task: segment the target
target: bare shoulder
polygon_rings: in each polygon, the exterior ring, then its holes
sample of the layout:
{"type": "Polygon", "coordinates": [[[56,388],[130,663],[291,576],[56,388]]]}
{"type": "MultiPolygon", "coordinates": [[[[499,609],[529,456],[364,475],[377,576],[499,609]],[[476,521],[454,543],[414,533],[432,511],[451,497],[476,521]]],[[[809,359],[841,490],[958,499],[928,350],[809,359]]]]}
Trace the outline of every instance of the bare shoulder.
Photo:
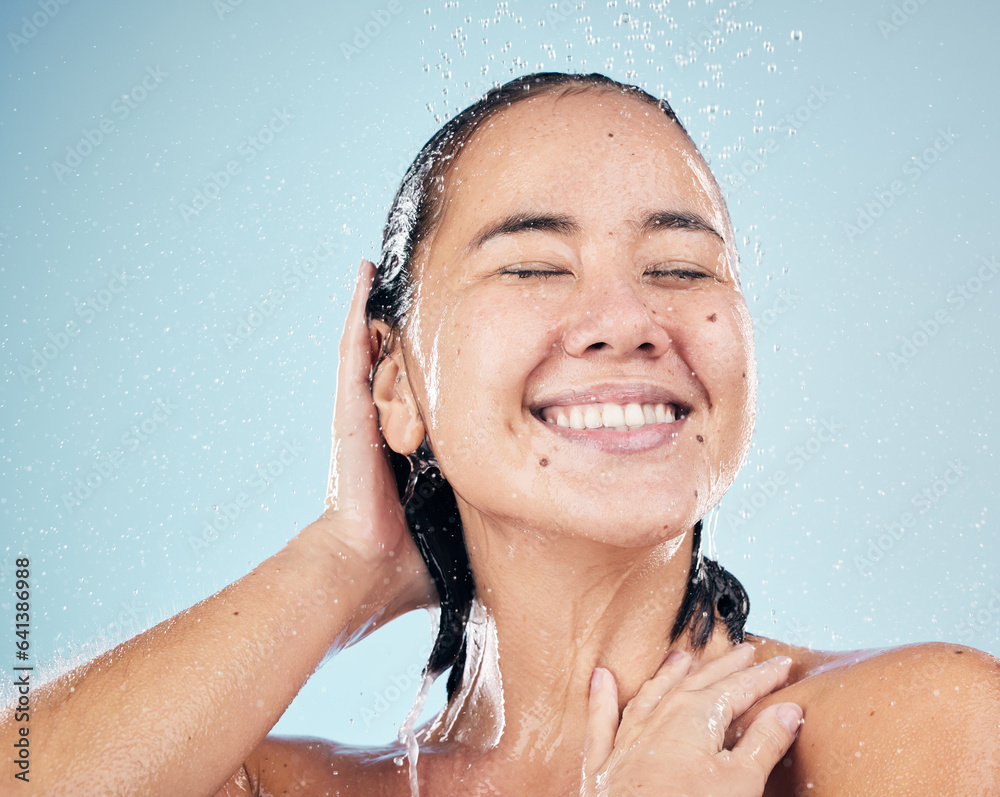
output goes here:
{"type": "Polygon", "coordinates": [[[767,795],[857,795],[877,793],[924,795],[994,795],[1000,793],[1000,661],[981,651],[955,644],[925,643],[889,649],[843,652],[821,652],[785,645],[777,641],[754,638],[760,661],[775,655],[789,655],[794,662],[789,686],[760,702],[742,721],[743,728],[767,704],[789,700],[800,703],[805,713],[799,737],[786,760],[777,766],[769,784],[767,795]]]}
{"type": "Polygon", "coordinates": [[[314,738],[291,738],[268,736],[248,758],[244,773],[249,781],[249,788],[245,793],[254,797],[280,797],[284,795],[308,795],[318,797],[322,795],[370,795],[377,796],[398,794],[402,770],[392,763],[392,758],[400,751],[393,749],[359,748],[314,738]]]}

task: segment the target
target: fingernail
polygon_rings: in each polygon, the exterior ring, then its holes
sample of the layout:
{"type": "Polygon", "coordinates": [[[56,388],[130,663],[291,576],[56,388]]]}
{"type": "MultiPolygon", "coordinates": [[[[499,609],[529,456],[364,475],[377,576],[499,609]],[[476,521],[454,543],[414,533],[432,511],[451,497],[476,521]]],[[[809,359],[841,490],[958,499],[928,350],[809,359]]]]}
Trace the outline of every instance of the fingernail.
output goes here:
{"type": "Polygon", "coordinates": [[[592,696],[599,691],[603,682],[604,672],[602,668],[595,668],[592,674],[590,688],[590,692],[592,696]]]}
{"type": "Polygon", "coordinates": [[[797,734],[802,716],[801,708],[794,704],[782,704],[777,710],[777,716],[793,735],[797,734]]]}
{"type": "Polygon", "coordinates": [[[681,661],[689,655],[685,651],[677,649],[672,651],[666,658],[666,663],[675,663],[681,661]]]}

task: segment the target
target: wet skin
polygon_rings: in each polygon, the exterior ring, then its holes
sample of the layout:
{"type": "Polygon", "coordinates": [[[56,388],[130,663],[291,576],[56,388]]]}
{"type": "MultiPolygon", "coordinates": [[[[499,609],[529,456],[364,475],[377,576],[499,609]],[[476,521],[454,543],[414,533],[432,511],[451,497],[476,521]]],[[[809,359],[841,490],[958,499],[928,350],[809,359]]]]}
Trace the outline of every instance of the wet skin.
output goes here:
{"type": "MultiPolygon", "coordinates": [[[[418,298],[386,377],[393,386],[379,405],[386,440],[398,452],[412,451],[426,433],[457,496],[479,591],[498,624],[506,728],[497,748],[484,749],[496,708],[485,698],[457,719],[464,743],[432,740],[420,754],[421,786],[424,794],[573,794],[578,787],[590,675],[596,665],[615,673],[622,709],[672,649],[666,640],[686,583],[691,527],[729,488],[746,455],[753,424],[755,372],[749,316],[736,277],[732,230],[719,192],[698,153],[676,126],[648,105],[603,92],[522,102],[501,114],[466,147],[448,181],[443,222],[417,252],[418,298]],[[624,432],[556,429],[541,418],[544,408],[560,402],[626,401],[665,397],[682,409],[682,418],[663,426],[624,432]],[[548,219],[541,227],[477,241],[500,220],[526,216],[548,219]],[[642,224],[660,212],[661,225],[642,224]]],[[[1000,790],[1000,673],[992,657],[956,645],[926,645],[883,651],[825,654],[754,636],[757,661],[785,654],[793,659],[788,685],[760,701],[729,730],[732,744],[762,708],[792,700],[805,710],[801,735],[768,783],[766,794],[990,794],[1000,790]]],[[[409,794],[406,771],[391,762],[400,750],[354,751],[324,742],[268,739],[247,762],[250,781],[272,794],[312,793],[409,794]]],[[[731,644],[718,632],[700,655],[701,665],[725,654],[731,644]]],[[[233,781],[231,794],[254,791],[233,781]]]]}
{"type": "MultiPolygon", "coordinates": [[[[1000,670],[994,657],[959,645],[926,644],[881,651],[827,652],[810,650],[759,637],[748,638],[758,649],[756,662],[777,654],[792,656],[794,662],[789,685],[766,698],[736,722],[730,732],[730,743],[759,711],[776,701],[793,700],[804,708],[805,719],[798,738],[786,757],[775,767],[764,792],[765,797],[819,795],[867,797],[874,794],[911,795],[996,795],[1000,786],[1000,755],[996,734],[1000,696],[1000,670]]],[[[405,769],[392,764],[401,747],[362,751],[317,740],[268,738],[247,763],[252,783],[266,785],[269,795],[322,793],[331,787],[343,794],[410,795],[405,769]]],[[[430,795],[575,794],[572,778],[559,785],[548,779],[549,772],[525,772],[521,762],[510,761],[483,767],[446,751],[421,753],[421,792],[430,795]]],[[[249,794],[234,783],[229,794],[249,794]]]]}
{"type": "Polygon", "coordinates": [[[478,527],[484,518],[547,535],[567,532],[631,546],[655,543],[693,525],[730,485],[748,448],[753,419],[755,375],[750,317],[734,275],[735,253],[725,209],[707,169],[680,129],[655,108],[610,94],[531,101],[513,107],[464,149],[449,183],[443,222],[417,254],[418,300],[403,337],[409,381],[443,471],[467,510],[462,517],[478,527]],[[644,389],[664,389],[687,412],[657,439],[642,441],[650,433],[572,433],[540,421],[539,409],[575,392],[579,404],[598,399],[642,399],[644,389]],[[476,248],[482,232],[509,216],[560,218],[576,231],[529,230],[493,237],[476,248]],[[639,226],[658,211],[702,220],[708,229],[678,229],[665,223],[639,226]],[[598,447],[629,444],[650,448],[621,455],[598,447]]]}

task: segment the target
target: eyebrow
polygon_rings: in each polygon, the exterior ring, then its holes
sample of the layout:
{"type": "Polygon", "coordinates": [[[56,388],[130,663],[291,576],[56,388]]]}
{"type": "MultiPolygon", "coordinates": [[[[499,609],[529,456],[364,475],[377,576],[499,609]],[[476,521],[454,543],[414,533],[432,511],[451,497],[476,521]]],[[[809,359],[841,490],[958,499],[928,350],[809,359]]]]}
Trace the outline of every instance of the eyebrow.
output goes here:
{"type": "MultiPolygon", "coordinates": [[[[488,225],[477,234],[467,247],[467,253],[472,253],[480,248],[493,238],[529,231],[550,232],[567,236],[581,232],[581,225],[569,216],[516,213],[488,225]]],[[[657,211],[649,214],[639,223],[631,222],[629,226],[636,228],[640,234],[648,234],[662,229],[683,230],[712,234],[725,244],[723,236],[706,220],[697,213],[668,211],[657,211]]]]}

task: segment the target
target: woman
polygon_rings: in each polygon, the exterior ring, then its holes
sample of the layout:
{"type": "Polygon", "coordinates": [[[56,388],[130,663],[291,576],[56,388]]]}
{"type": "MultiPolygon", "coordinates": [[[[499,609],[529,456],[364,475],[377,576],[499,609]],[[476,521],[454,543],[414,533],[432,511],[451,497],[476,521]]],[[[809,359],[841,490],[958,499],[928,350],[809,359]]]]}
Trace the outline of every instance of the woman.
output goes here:
{"type": "Polygon", "coordinates": [[[537,75],[497,89],[429,144],[410,170],[391,211],[367,326],[364,309],[373,266],[363,261],[342,340],[328,509],[273,557],[215,596],[34,693],[34,773],[40,793],[235,794],[646,794],[990,794],[1000,790],[1000,679],[995,659],[951,644],[829,655],[744,635],[746,596],[733,577],[698,556],[698,524],[731,484],[747,453],[753,421],[755,376],[750,319],[739,287],[734,237],[721,193],[694,145],[667,107],[639,91],[596,76],[537,75]],[[429,668],[435,673],[455,661],[447,710],[420,734],[419,765],[411,772],[396,749],[361,752],[314,740],[264,739],[322,657],[408,610],[442,602],[441,632],[429,668]],[[382,448],[413,459],[428,482],[409,485],[382,448]],[[398,495],[410,486],[406,513],[398,495]]]}

